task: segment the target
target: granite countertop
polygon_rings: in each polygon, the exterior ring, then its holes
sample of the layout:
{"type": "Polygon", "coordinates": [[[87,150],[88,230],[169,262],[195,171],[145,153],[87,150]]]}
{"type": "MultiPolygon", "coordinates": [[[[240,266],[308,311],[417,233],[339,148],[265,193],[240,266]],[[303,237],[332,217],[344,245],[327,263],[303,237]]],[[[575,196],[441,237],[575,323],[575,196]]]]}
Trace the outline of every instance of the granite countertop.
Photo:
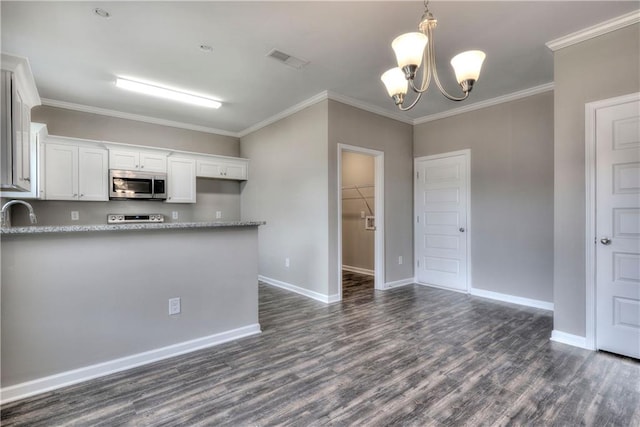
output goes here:
{"type": "Polygon", "coordinates": [[[117,231],[140,230],[150,230],[206,228],[245,227],[254,227],[267,224],[263,221],[231,221],[227,222],[196,222],[174,223],[140,223],[118,224],[77,225],[63,226],[26,226],[20,227],[0,228],[0,234],[30,234],[84,232],[102,232],[117,231]]]}

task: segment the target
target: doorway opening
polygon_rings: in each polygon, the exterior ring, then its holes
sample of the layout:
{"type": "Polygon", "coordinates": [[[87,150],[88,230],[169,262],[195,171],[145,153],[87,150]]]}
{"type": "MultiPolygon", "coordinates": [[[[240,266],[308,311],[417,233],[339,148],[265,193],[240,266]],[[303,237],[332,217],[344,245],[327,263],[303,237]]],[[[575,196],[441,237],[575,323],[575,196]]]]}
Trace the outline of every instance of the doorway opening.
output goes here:
{"type": "Polygon", "coordinates": [[[375,289],[384,289],[384,207],[383,178],[384,152],[342,144],[338,144],[338,269],[339,299],[375,289]]]}

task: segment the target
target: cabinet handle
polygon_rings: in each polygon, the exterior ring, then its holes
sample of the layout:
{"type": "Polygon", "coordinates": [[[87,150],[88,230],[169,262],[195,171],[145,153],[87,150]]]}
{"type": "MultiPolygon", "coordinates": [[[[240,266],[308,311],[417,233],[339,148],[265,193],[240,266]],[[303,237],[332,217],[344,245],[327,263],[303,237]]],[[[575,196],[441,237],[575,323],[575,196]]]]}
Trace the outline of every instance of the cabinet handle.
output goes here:
{"type": "Polygon", "coordinates": [[[80,197],[84,197],[84,194],[80,194],[80,197]]]}
{"type": "Polygon", "coordinates": [[[140,168],[144,168],[144,165],[141,165],[140,168]]]}
{"type": "Polygon", "coordinates": [[[79,195],[76,193],[74,193],[73,196],[75,198],[79,195]]]}

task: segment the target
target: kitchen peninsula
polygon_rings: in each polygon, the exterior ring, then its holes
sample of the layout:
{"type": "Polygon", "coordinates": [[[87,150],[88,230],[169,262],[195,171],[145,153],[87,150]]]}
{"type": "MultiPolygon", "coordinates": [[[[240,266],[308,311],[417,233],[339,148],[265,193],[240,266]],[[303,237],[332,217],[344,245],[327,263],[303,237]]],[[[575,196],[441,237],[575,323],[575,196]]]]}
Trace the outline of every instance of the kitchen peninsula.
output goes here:
{"type": "Polygon", "coordinates": [[[3,395],[1,400],[6,401],[224,342],[261,332],[258,320],[258,228],[263,222],[239,222],[226,222],[18,227],[1,229],[2,269],[2,335],[1,350],[3,395]],[[179,298],[177,314],[169,315],[175,298],[179,298]]]}

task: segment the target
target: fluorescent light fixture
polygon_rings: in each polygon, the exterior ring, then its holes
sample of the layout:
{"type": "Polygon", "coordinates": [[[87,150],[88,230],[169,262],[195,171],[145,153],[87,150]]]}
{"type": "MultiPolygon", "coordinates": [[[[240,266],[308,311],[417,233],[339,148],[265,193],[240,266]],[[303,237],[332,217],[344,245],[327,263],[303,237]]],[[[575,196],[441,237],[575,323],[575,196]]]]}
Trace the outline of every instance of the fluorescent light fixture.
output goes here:
{"type": "Polygon", "coordinates": [[[218,109],[222,105],[221,102],[201,96],[192,94],[161,86],[123,78],[116,78],[116,85],[117,87],[149,95],[173,100],[205,107],[218,109]]]}

